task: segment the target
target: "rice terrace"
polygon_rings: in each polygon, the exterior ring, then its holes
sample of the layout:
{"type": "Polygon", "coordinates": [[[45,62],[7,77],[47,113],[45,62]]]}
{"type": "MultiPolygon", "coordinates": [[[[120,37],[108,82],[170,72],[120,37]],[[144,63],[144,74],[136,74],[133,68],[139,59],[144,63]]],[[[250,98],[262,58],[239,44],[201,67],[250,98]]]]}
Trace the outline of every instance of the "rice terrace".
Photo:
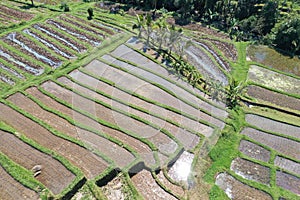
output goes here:
{"type": "Polygon", "coordinates": [[[300,5],[300,1],[272,1],[256,0],[246,6],[245,1],[224,1],[164,0],[101,1],[83,0],[64,1],[52,0],[1,0],[0,5],[0,200],[47,199],[96,200],[129,200],[133,199],[158,200],[227,200],[300,200],[300,5]],[[299,33],[289,46],[285,47],[291,37],[286,35],[292,24],[299,33]],[[276,9],[276,20],[272,22],[271,18],[270,9],[276,9]]]}

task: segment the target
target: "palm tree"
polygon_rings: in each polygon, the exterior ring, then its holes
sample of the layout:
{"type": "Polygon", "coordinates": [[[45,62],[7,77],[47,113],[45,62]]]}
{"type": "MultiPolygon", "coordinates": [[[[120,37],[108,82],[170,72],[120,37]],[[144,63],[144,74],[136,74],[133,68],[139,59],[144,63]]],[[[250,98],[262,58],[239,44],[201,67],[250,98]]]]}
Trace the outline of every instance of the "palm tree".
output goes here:
{"type": "Polygon", "coordinates": [[[146,26],[145,25],[146,31],[146,47],[148,48],[150,44],[150,38],[153,32],[153,26],[154,26],[152,18],[150,14],[148,13],[147,13],[145,22],[146,26]]]}
{"type": "Polygon", "coordinates": [[[139,31],[138,38],[141,38],[142,34],[145,24],[145,19],[143,15],[140,15],[136,14],[136,18],[137,22],[136,20],[137,23],[133,25],[132,29],[138,29],[139,31]]]}
{"type": "Polygon", "coordinates": [[[159,18],[159,19],[154,22],[153,30],[154,29],[156,29],[157,30],[156,35],[157,36],[156,39],[157,43],[156,45],[158,46],[158,50],[161,50],[166,36],[168,32],[168,28],[165,18],[166,20],[166,16],[164,14],[163,16],[159,18]]]}

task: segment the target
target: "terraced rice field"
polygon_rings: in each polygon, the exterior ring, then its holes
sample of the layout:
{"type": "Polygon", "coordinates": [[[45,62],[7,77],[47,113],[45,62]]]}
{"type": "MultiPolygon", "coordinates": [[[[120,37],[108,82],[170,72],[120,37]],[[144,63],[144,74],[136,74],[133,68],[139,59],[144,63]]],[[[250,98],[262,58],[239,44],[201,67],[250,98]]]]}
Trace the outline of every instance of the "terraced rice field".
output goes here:
{"type": "Polygon", "coordinates": [[[297,78],[291,77],[268,69],[253,65],[251,65],[249,69],[248,75],[248,79],[256,83],[266,87],[272,88],[279,91],[298,95],[300,94],[300,80],[297,78]]]}
{"type": "Polygon", "coordinates": [[[247,94],[250,96],[255,98],[261,101],[269,103],[283,107],[295,110],[300,110],[300,100],[296,98],[292,97],[282,94],[275,92],[258,86],[254,86],[252,85],[247,87],[247,94]]]}
{"type": "MultiPolygon", "coordinates": [[[[1,1],[0,16],[1,28],[0,43],[0,199],[151,199],[155,200],[168,199],[202,199],[209,195],[211,199],[277,199],[281,197],[292,199],[299,196],[300,174],[300,126],[297,115],[280,120],[281,115],[276,109],[289,108],[290,113],[299,112],[298,103],[299,98],[298,78],[253,65],[249,69],[247,87],[249,96],[258,100],[254,107],[248,99],[249,109],[240,102],[233,110],[227,106],[225,101],[214,101],[202,83],[192,86],[172,68],[172,63],[162,62],[162,56],[155,60],[156,48],[143,53],[144,41],[136,38],[131,28],[136,19],[128,15],[109,14],[94,3],[71,3],[71,12],[56,12],[54,7],[41,2],[27,10],[22,9],[23,2],[8,1],[5,5],[1,1]],[[213,152],[219,139],[237,142],[232,146],[228,145],[221,153],[213,152]],[[209,183],[203,183],[206,171],[216,170],[209,183]],[[94,8],[94,19],[87,20],[86,5],[94,8]],[[266,108],[258,106],[262,101],[275,109],[263,115],[266,108]],[[209,187],[204,196],[190,193],[198,190],[202,192],[209,187]],[[224,161],[219,169],[213,165],[219,160],[224,161]],[[213,166],[210,169],[201,169],[202,165],[213,166]],[[275,119],[271,117],[274,112],[280,116],[275,119]],[[234,150],[225,158],[220,156],[234,150]],[[232,135],[238,139],[231,140],[232,135]],[[240,112],[237,120],[236,113],[240,112]]],[[[226,36],[209,29],[202,28],[202,32],[191,31],[193,45],[185,50],[189,63],[194,65],[206,80],[211,78],[227,88],[233,78],[232,71],[246,59],[237,54],[241,49],[226,36]],[[210,32],[217,37],[209,37],[210,32]]],[[[249,63],[245,60],[245,68],[249,63]]]]}

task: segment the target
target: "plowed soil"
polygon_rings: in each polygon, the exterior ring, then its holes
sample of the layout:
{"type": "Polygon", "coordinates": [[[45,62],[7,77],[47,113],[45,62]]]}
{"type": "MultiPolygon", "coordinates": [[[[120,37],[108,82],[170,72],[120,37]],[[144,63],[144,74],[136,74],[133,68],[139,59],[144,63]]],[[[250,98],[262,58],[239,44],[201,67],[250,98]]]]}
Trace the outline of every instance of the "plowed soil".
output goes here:
{"type": "Polygon", "coordinates": [[[268,146],[278,152],[292,157],[297,159],[300,160],[300,143],[292,140],[273,135],[254,129],[250,128],[245,128],[241,133],[255,140],[260,143],[268,146]]]}
{"type": "Polygon", "coordinates": [[[247,94],[250,96],[260,100],[266,101],[279,106],[288,108],[300,111],[300,100],[293,97],[289,97],[289,96],[274,92],[270,90],[265,89],[261,87],[255,86],[248,86],[247,90],[247,94]]]}
{"type": "Polygon", "coordinates": [[[252,199],[259,200],[272,200],[272,197],[268,194],[264,192],[257,189],[251,187],[240,182],[230,175],[226,173],[222,173],[217,176],[216,181],[216,185],[218,185],[227,195],[230,199],[235,200],[254,200],[252,199]]]}
{"type": "Polygon", "coordinates": [[[134,185],[139,192],[145,199],[150,200],[163,200],[161,199],[168,200],[176,200],[176,198],[172,196],[168,193],[163,190],[155,181],[152,176],[150,172],[145,170],[142,170],[142,171],[133,176],[131,179],[134,185]]]}
{"type": "Polygon", "coordinates": [[[164,134],[157,130],[141,122],[129,117],[125,115],[114,111],[104,106],[78,95],[71,91],[59,86],[53,82],[47,82],[42,85],[44,89],[53,94],[57,97],[67,102],[73,106],[85,111],[107,122],[117,125],[138,135],[143,138],[147,139],[156,145],[161,152],[167,154],[173,153],[177,148],[177,144],[170,138],[164,134]]]}
{"type": "Polygon", "coordinates": [[[249,180],[252,180],[263,183],[264,184],[269,184],[270,182],[270,169],[266,167],[241,158],[237,158],[232,161],[231,166],[230,168],[237,174],[242,177],[249,180]]]}
{"type": "Polygon", "coordinates": [[[22,185],[17,181],[14,179],[0,166],[0,191],[0,199],[3,200],[21,199],[28,200],[37,200],[39,199],[39,195],[35,192],[22,185]]]}
{"type": "Polygon", "coordinates": [[[121,142],[130,146],[139,153],[144,160],[147,166],[151,166],[151,165],[155,164],[155,162],[152,151],[151,150],[147,145],[138,140],[133,138],[128,135],[102,125],[95,121],[69,108],[55,101],[49,97],[41,93],[38,89],[33,87],[25,91],[32,95],[44,104],[54,110],[56,110],[74,119],[78,122],[95,129],[100,130],[105,133],[116,139],[120,140],[121,142]]]}
{"type": "Polygon", "coordinates": [[[196,132],[200,132],[204,135],[211,135],[213,131],[213,129],[188,118],[163,108],[147,102],[129,93],[127,93],[117,88],[105,83],[101,81],[99,81],[95,82],[95,79],[77,70],[76,70],[69,74],[73,78],[89,86],[102,91],[109,95],[116,97],[131,104],[137,105],[138,106],[144,109],[149,110],[149,109],[154,113],[159,115],[165,118],[170,119],[175,122],[180,124],[193,130],[196,132]]]}
{"type": "Polygon", "coordinates": [[[81,129],[71,124],[66,120],[52,113],[45,111],[34,102],[20,93],[17,93],[7,99],[12,102],[27,112],[38,118],[42,120],[57,130],[67,135],[80,140],[98,150],[104,154],[110,157],[119,167],[123,167],[129,164],[134,160],[134,156],[129,152],[122,148],[116,144],[91,132],[81,129]]]}
{"type": "Polygon", "coordinates": [[[60,163],[56,160],[52,158],[52,157],[41,152],[27,144],[23,142],[13,135],[6,132],[0,131],[0,151],[10,158],[10,159],[29,170],[31,170],[34,166],[38,165],[42,165],[41,173],[35,178],[39,181],[46,186],[49,190],[53,192],[53,194],[58,194],[65,188],[74,180],[75,176],[60,163]]]}
{"type": "Polygon", "coordinates": [[[0,104],[0,120],[16,129],[17,131],[38,143],[41,145],[54,151],[68,159],[71,163],[81,169],[87,178],[93,178],[103,172],[109,165],[101,158],[93,154],[88,150],[77,145],[73,143],[58,137],[54,135],[46,129],[40,125],[28,118],[17,112],[11,108],[3,104],[0,104]]]}
{"type": "Polygon", "coordinates": [[[268,162],[270,159],[270,152],[264,148],[253,143],[245,140],[241,140],[239,148],[240,151],[246,155],[252,158],[266,162],[268,162]]]}

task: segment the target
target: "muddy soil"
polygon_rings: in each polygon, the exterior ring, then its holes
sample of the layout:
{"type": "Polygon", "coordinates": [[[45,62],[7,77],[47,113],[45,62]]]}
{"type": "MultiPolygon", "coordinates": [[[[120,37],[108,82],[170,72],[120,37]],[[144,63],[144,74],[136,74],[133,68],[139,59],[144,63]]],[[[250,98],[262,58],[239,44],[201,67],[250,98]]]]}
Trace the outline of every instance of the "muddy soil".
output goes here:
{"type": "Polygon", "coordinates": [[[215,124],[220,127],[221,127],[225,124],[219,120],[218,120],[183,102],[176,97],[177,95],[174,96],[168,93],[156,86],[148,82],[142,80],[132,75],[125,72],[109,66],[96,60],[95,60],[84,68],[98,76],[105,78],[114,82],[119,86],[123,87],[133,92],[143,96],[147,98],[161,103],[165,105],[171,106],[179,110],[194,116],[196,118],[215,124]]]}
{"type": "Polygon", "coordinates": [[[38,143],[43,146],[52,150],[56,152],[70,161],[74,165],[81,169],[86,177],[90,179],[95,177],[104,171],[109,165],[101,158],[92,153],[88,150],[73,143],[61,138],[54,135],[46,129],[40,125],[35,122],[12,109],[4,104],[0,104],[0,120],[16,129],[17,131],[38,143]]]}
{"type": "Polygon", "coordinates": [[[226,173],[222,173],[217,176],[216,181],[216,185],[218,185],[227,195],[230,199],[235,200],[251,200],[255,199],[264,200],[272,200],[272,197],[268,194],[264,192],[244,184],[236,179],[230,175],[226,173]]]}
{"type": "Polygon", "coordinates": [[[269,185],[270,181],[270,170],[268,167],[262,166],[258,164],[252,162],[241,158],[237,158],[232,161],[230,169],[232,170],[238,175],[244,178],[249,180],[253,180],[261,183],[269,185]]]}
{"type": "Polygon", "coordinates": [[[293,137],[300,139],[300,127],[292,125],[270,119],[260,116],[252,114],[247,114],[245,118],[248,123],[253,125],[259,128],[264,130],[278,133],[293,137]]]}
{"type": "Polygon", "coordinates": [[[50,156],[43,153],[34,148],[18,139],[18,138],[11,134],[6,132],[0,131],[0,150],[13,161],[24,167],[29,170],[32,170],[33,167],[37,165],[42,165],[41,173],[35,178],[39,181],[49,189],[54,195],[58,194],[70,184],[74,180],[75,176],[68,169],[55,159],[50,156]]]}
{"type": "Polygon", "coordinates": [[[168,155],[174,153],[178,146],[177,143],[163,133],[159,130],[154,128],[135,119],[127,116],[118,112],[112,110],[96,102],[92,101],[77,94],[71,91],[61,87],[53,82],[47,82],[42,85],[44,89],[62,100],[66,101],[74,107],[80,108],[82,110],[91,114],[96,117],[101,119],[105,121],[116,125],[132,132],[136,134],[140,137],[146,139],[155,144],[161,152],[168,155]]]}
{"type": "MultiPolygon", "coordinates": [[[[121,62],[118,62],[110,57],[106,57],[114,64],[119,64],[119,66],[123,67],[129,70],[131,70],[147,79],[157,82],[175,92],[180,95],[187,100],[212,113],[218,116],[223,117],[227,116],[227,113],[223,110],[217,108],[208,103],[203,101],[194,95],[193,94],[199,95],[203,97],[207,97],[204,93],[197,89],[196,89],[176,75],[172,72],[154,62],[124,45],[121,45],[111,53],[113,55],[129,61],[143,67],[150,71],[149,73],[139,68],[129,65],[127,65],[121,62]],[[179,85],[192,91],[192,94],[168,81],[167,79],[173,80],[179,85]],[[162,75],[166,80],[151,73],[150,72],[155,72],[156,73],[162,75]]],[[[212,103],[217,103],[216,101],[212,103]]],[[[219,105],[223,106],[222,104],[219,105]]]]}
{"type": "Polygon", "coordinates": [[[117,165],[117,166],[122,168],[131,163],[135,159],[133,155],[125,149],[110,141],[96,134],[82,129],[75,126],[71,124],[66,120],[54,114],[44,110],[40,107],[34,102],[20,93],[17,93],[7,99],[12,102],[19,107],[36,117],[42,120],[57,130],[67,135],[82,141],[86,144],[99,151],[112,159],[117,165]]]}
{"type": "Polygon", "coordinates": [[[36,89],[38,88],[29,88],[29,89],[25,91],[32,95],[44,104],[54,110],[56,110],[62,113],[67,116],[72,118],[76,121],[82,124],[97,130],[99,130],[111,136],[112,137],[117,139],[123,143],[130,146],[131,147],[140,154],[145,163],[148,167],[155,164],[155,162],[152,151],[151,150],[147,145],[136,139],[128,135],[123,133],[99,124],[99,123],[73,110],[55,101],[49,97],[43,94],[36,89]]]}
{"type": "Polygon", "coordinates": [[[255,140],[260,143],[270,147],[271,148],[278,152],[294,158],[300,160],[300,143],[295,141],[277,136],[260,131],[250,128],[245,128],[241,133],[255,140]]]}
{"type": "Polygon", "coordinates": [[[274,161],[274,165],[291,172],[295,174],[296,174],[300,175],[300,164],[294,161],[278,156],[277,155],[274,161]]]}
{"type": "Polygon", "coordinates": [[[22,185],[8,174],[2,167],[1,165],[0,167],[0,189],[1,187],[0,194],[0,199],[3,200],[21,199],[28,200],[36,200],[40,199],[38,194],[34,191],[22,185]]]}
{"type": "Polygon", "coordinates": [[[76,70],[69,74],[72,78],[73,78],[91,87],[102,91],[103,92],[107,93],[107,94],[120,99],[131,104],[136,105],[142,108],[150,111],[167,119],[169,119],[185,127],[187,127],[196,132],[200,132],[205,135],[211,135],[213,131],[213,129],[198,122],[190,119],[188,118],[166,109],[145,101],[141,99],[136,97],[131,93],[127,93],[119,89],[101,81],[97,79],[96,83],[94,78],[83,73],[77,70],[76,70]]]}
{"type": "Polygon", "coordinates": [[[285,172],[277,171],[276,174],[276,184],[281,187],[294,193],[298,195],[300,195],[300,178],[297,177],[286,173],[285,172]]]}
{"type": "Polygon", "coordinates": [[[144,170],[142,170],[142,171],[133,176],[131,179],[134,185],[139,192],[145,199],[150,200],[163,200],[161,199],[168,200],[174,200],[178,199],[176,198],[165,191],[157,184],[151,174],[151,172],[144,170]]]}
{"type": "Polygon", "coordinates": [[[247,89],[247,94],[250,96],[260,100],[266,101],[279,106],[289,108],[291,109],[300,111],[300,100],[293,97],[289,97],[289,96],[274,92],[270,90],[265,89],[261,87],[255,86],[248,86],[247,89]]]}
{"type": "Polygon", "coordinates": [[[270,151],[269,151],[262,147],[251,142],[245,140],[241,140],[239,148],[239,151],[248,156],[252,158],[266,162],[268,162],[270,159],[270,151]]]}

